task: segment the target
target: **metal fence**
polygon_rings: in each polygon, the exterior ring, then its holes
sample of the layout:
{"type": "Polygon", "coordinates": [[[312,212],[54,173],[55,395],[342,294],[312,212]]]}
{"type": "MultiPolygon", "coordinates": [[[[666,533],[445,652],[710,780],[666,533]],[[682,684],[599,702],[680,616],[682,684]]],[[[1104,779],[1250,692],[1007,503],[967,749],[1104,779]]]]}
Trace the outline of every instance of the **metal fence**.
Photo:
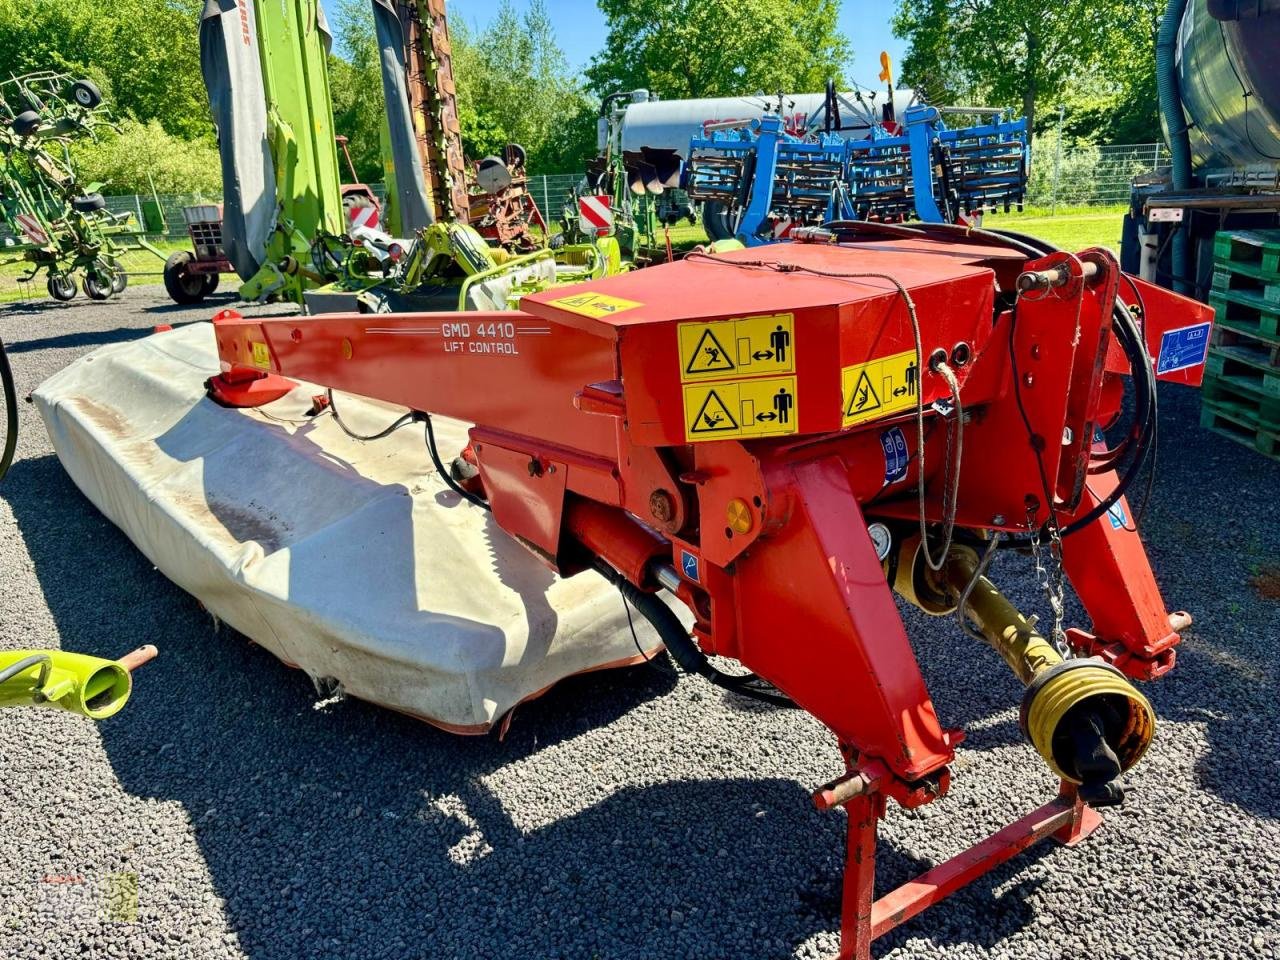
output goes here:
{"type": "Polygon", "coordinates": [[[1169,154],[1164,144],[1108,145],[1062,145],[1054,134],[1038,137],[1034,145],[1028,185],[1028,203],[1039,206],[1115,205],[1128,203],[1132,178],[1169,163],[1169,154]]]}
{"type": "MultiPolygon", "coordinates": [[[[1132,178],[1170,162],[1167,148],[1162,144],[1112,145],[1060,145],[1055,134],[1049,133],[1036,138],[1030,170],[1027,199],[1029,204],[1046,207],[1123,204],[1128,202],[1132,178]]],[[[535,174],[529,177],[529,191],[548,221],[554,223],[582,177],[580,173],[535,174]]],[[[181,207],[192,204],[218,202],[218,198],[186,195],[159,195],[159,200],[166,227],[164,235],[171,238],[182,238],[186,233],[181,207]]],[[[152,198],[147,195],[106,196],[108,208],[115,212],[131,211],[135,223],[146,223],[146,205],[152,198]]],[[[381,200],[384,196],[382,184],[372,184],[374,190],[381,200]]]]}
{"type": "Polygon", "coordinates": [[[578,173],[556,174],[530,176],[528,187],[530,193],[550,225],[557,220],[565,203],[570,199],[576,186],[583,178],[584,174],[578,173]]]}

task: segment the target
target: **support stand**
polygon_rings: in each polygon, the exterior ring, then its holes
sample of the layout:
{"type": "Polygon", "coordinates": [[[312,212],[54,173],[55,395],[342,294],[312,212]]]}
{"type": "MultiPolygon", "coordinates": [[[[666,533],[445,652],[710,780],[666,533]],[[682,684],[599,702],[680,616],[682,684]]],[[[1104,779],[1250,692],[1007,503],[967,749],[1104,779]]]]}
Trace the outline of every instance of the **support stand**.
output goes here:
{"type": "Polygon", "coordinates": [[[878,823],[885,811],[886,797],[877,790],[856,795],[845,804],[849,822],[842,911],[841,948],[837,960],[870,960],[872,942],[1034,844],[1049,836],[1071,847],[1092,833],[1102,822],[1101,816],[1079,799],[1074,784],[1064,782],[1058,797],[955,857],[908,882],[877,900],[874,896],[875,862],[878,823]]]}

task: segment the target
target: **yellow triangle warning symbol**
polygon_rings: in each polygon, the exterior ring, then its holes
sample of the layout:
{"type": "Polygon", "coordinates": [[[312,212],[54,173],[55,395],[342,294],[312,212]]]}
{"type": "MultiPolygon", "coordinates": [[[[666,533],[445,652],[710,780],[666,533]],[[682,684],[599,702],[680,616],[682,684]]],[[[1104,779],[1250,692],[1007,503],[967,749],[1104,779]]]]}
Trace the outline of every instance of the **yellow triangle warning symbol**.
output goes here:
{"type": "Polygon", "coordinates": [[[731,431],[736,431],[740,428],[732,414],[715,390],[710,390],[689,427],[689,434],[731,431]]]}
{"type": "Polygon", "coordinates": [[[849,398],[845,416],[855,416],[876,410],[881,406],[882,402],[869,377],[866,370],[863,370],[849,398]]]}
{"type": "Polygon", "coordinates": [[[685,369],[686,374],[733,371],[736,367],[728,352],[710,328],[704,328],[703,332],[690,356],[689,361],[685,369]]]}

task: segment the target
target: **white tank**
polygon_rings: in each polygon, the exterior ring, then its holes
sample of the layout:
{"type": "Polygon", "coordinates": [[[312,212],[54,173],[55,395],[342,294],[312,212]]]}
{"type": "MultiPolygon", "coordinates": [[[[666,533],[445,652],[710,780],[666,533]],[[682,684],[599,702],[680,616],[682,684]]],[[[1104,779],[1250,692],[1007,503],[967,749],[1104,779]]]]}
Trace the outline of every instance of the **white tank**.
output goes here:
{"type": "MultiPolygon", "coordinates": [[[[753,96],[638,102],[625,105],[621,127],[621,149],[631,151],[644,147],[675,150],[687,158],[690,138],[701,134],[704,122],[722,120],[753,120],[776,110],[779,100],[777,96],[753,96]]],[[[863,138],[873,117],[879,119],[888,91],[878,90],[873,102],[869,93],[848,93],[840,95],[856,109],[840,104],[840,116],[845,129],[839,132],[846,138],[863,138]]],[[[820,112],[825,98],[823,93],[784,95],[782,114],[788,121],[794,120],[799,124],[820,112]]],[[[894,102],[897,114],[900,118],[914,95],[910,89],[895,91],[894,102]]]]}

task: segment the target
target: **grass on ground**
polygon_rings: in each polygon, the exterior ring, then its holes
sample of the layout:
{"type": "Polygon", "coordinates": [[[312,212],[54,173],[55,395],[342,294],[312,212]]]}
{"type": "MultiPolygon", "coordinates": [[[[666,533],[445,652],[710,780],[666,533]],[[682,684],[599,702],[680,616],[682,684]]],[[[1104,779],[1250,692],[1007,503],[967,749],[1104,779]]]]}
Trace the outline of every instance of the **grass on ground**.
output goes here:
{"type": "MultiPolygon", "coordinates": [[[[29,272],[29,264],[23,260],[16,263],[0,266],[0,304],[32,299],[43,299],[47,297],[46,285],[47,274],[44,270],[31,282],[22,285],[18,279],[29,272]]],[[[120,259],[133,285],[160,284],[163,264],[154,254],[142,249],[128,250],[120,259]]],[[[159,239],[152,243],[167,256],[178,249],[190,249],[190,244],[184,240],[159,239]]],[[[6,260],[15,255],[12,250],[0,247],[0,260],[6,260]]]]}
{"type": "MultiPolygon", "coordinates": [[[[988,214],[984,219],[984,226],[996,229],[1007,229],[1035,236],[1063,249],[1074,252],[1093,246],[1106,247],[1118,253],[1119,249],[1122,216],[1127,208],[1123,206],[1109,207],[1088,207],[1060,208],[1055,216],[1048,208],[1026,208],[1022,213],[988,214]]],[[[687,249],[708,239],[701,226],[682,223],[671,228],[670,235],[673,248],[687,249]]]]}

